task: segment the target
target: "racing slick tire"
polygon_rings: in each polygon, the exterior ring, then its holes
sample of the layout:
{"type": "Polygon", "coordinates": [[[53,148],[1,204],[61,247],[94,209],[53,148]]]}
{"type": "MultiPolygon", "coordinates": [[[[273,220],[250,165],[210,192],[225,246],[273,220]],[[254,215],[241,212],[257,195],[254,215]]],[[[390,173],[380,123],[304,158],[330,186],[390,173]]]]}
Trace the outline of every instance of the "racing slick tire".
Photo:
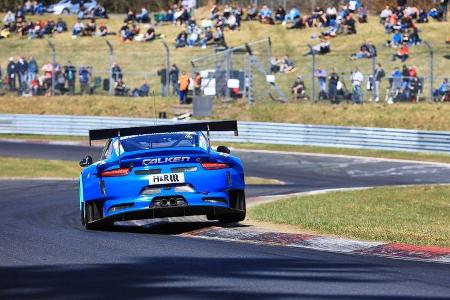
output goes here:
{"type": "Polygon", "coordinates": [[[89,230],[104,230],[109,229],[113,226],[114,222],[106,222],[98,224],[96,223],[91,223],[103,217],[102,209],[97,203],[93,202],[88,202],[90,203],[84,203],[82,211],[83,215],[82,216],[82,223],[88,231],[89,230]]]}
{"type": "Polygon", "coordinates": [[[220,223],[236,223],[245,220],[246,214],[246,209],[245,192],[243,191],[236,191],[230,193],[230,206],[235,209],[239,210],[238,212],[225,214],[221,215],[218,215],[217,218],[220,223]]]}

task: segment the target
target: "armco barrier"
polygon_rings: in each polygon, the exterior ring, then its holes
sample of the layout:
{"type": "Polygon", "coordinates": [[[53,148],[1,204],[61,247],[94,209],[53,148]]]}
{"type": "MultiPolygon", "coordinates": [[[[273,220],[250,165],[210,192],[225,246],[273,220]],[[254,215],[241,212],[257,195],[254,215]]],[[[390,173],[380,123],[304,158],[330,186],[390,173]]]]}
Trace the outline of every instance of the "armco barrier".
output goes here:
{"type": "MultiPolygon", "coordinates": [[[[406,151],[450,152],[450,132],[424,131],[395,129],[334,126],[327,126],[255,122],[239,122],[239,136],[235,137],[232,133],[212,133],[211,138],[216,141],[261,143],[293,145],[301,145],[366,149],[376,149],[406,151]]],[[[138,126],[144,126],[176,122],[177,121],[137,118],[106,117],[86,116],[44,115],[0,114],[0,134],[30,134],[53,135],[87,136],[89,129],[138,126]]]]}

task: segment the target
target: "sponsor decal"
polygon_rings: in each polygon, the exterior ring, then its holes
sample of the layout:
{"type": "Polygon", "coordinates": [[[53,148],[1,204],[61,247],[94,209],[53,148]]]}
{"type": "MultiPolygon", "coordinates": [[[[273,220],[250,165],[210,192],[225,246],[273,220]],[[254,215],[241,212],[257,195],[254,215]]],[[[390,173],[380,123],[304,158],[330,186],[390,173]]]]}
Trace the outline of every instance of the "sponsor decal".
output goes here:
{"type": "Polygon", "coordinates": [[[159,158],[145,159],[142,161],[142,165],[146,166],[155,164],[174,163],[188,162],[190,161],[190,157],[183,157],[179,156],[177,157],[173,157],[159,158]]]}
{"type": "Polygon", "coordinates": [[[149,184],[152,185],[168,184],[173,183],[184,183],[185,181],[184,173],[169,173],[167,174],[154,174],[150,176],[149,180],[149,184]]]}

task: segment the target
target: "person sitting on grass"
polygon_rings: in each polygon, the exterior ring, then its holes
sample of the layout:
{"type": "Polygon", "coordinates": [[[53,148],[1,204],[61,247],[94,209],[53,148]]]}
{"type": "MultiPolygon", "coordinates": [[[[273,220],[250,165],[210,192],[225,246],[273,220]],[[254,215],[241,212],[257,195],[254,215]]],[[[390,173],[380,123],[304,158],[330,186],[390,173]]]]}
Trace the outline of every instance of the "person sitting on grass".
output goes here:
{"type": "Polygon", "coordinates": [[[361,23],[367,23],[368,21],[368,17],[367,10],[364,5],[361,5],[361,8],[359,9],[358,16],[358,22],[361,23]]]}
{"type": "Polygon", "coordinates": [[[417,23],[427,23],[429,22],[428,15],[426,11],[427,10],[422,9],[419,11],[418,20],[417,18],[417,23]]]}
{"type": "Polygon", "coordinates": [[[84,36],[91,36],[95,35],[97,27],[96,22],[94,18],[92,18],[89,23],[86,24],[84,32],[84,36]]]}
{"type": "Polygon", "coordinates": [[[409,49],[406,43],[403,42],[401,47],[398,49],[397,53],[393,54],[392,59],[392,61],[396,61],[396,59],[400,59],[402,63],[403,62],[406,61],[409,57],[409,49]]]}
{"type": "Polygon", "coordinates": [[[67,23],[61,18],[59,18],[56,24],[56,26],[55,28],[57,33],[67,32],[68,30],[67,23]]]}
{"type": "Polygon", "coordinates": [[[300,99],[305,98],[306,96],[306,87],[303,79],[301,75],[298,75],[291,88],[291,93],[293,94],[293,98],[297,100],[300,99]]]}
{"type": "Polygon", "coordinates": [[[126,86],[122,78],[120,78],[115,82],[114,86],[115,96],[127,96],[129,91],[129,90],[126,86]]]}
{"type": "Polygon", "coordinates": [[[321,39],[319,44],[314,46],[307,45],[309,46],[307,47],[311,50],[304,54],[304,56],[313,55],[318,55],[316,54],[324,55],[330,52],[331,51],[331,47],[329,42],[323,39],[321,39]]]}
{"type": "Polygon", "coordinates": [[[147,82],[144,82],[139,88],[135,88],[132,92],[132,97],[149,97],[150,87],[147,82]]]}
{"type": "Polygon", "coordinates": [[[386,6],[381,12],[379,16],[380,23],[383,24],[386,22],[387,18],[389,18],[393,13],[390,7],[391,6],[386,6]]]}
{"type": "Polygon", "coordinates": [[[123,42],[130,42],[133,40],[134,36],[127,23],[124,23],[120,30],[120,37],[123,42]]]}
{"type": "Polygon", "coordinates": [[[258,12],[256,7],[251,5],[248,5],[246,12],[246,19],[247,21],[256,20],[258,16],[258,12]]]}
{"type": "Polygon", "coordinates": [[[184,30],[180,33],[179,33],[176,39],[175,44],[175,48],[178,48],[185,47],[187,44],[188,35],[186,31],[184,30]]]}
{"type": "Polygon", "coordinates": [[[100,24],[98,33],[96,34],[99,36],[104,37],[108,35],[109,33],[109,31],[107,27],[105,22],[102,21],[100,24]]]}
{"type": "Polygon", "coordinates": [[[144,7],[141,8],[141,13],[136,16],[136,18],[137,22],[144,23],[150,23],[151,21],[148,10],[144,7]]]}
{"type": "Polygon", "coordinates": [[[282,22],[285,20],[286,12],[287,11],[283,8],[284,7],[280,5],[277,9],[275,13],[275,21],[282,22]]]}
{"type": "Polygon", "coordinates": [[[281,72],[288,73],[295,71],[295,64],[292,60],[288,55],[289,54],[285,54],[284,59],[283,57],[282,63],[280,69],[281,72]]]}
{"type": "Polygon", "coordinates": [[[344,33],[349,34],[355,34],[357,33],[356,28],[356,23],[351,14],[350,15],[349,14],[345,20],[344,25],[344,33]]]}
{"type": "Polygon", "coordinates": [[[377,51],[375,46],[372,42],[368,42],[368,43],[365,42],[361,45],[360,50],[360,51],[356,53],[351,55],[351,59],[354,60],[354,59],[371,58],[375,57],[377,55],[377,51]]]}
{"type": "Polygon", "coordinates": [[[77,38],[78,36],[82,36],[84,31],[84,25],[79,18],[76,23],[74,25],[72,31],[72,38],[77,38]]]}
{"type": "Polygon", "coordinates": [[[268,6],[266,5],[264,5],[260,11],[259,14],[259,18],[261,23],[265,24],[269,24],[273,25],[274,23],[274,22],[272,18],[272,12],[268,6]]]}
{"type": "Polygon", "coordinates": [[[286,14],[284,20],[283,25],[285,25],[290,22],[294,23],[300,20],[301,20],[301,14],[300,9],[296,8],[298,7],[294,7],[289,10],[288,14],[286,14]]]}

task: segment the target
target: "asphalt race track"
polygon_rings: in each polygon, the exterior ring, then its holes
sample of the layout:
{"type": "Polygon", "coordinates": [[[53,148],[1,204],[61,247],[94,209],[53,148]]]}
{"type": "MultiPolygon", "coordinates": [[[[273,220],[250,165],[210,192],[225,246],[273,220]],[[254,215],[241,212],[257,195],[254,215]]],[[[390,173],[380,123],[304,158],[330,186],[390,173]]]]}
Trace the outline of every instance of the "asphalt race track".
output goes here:
{"type": "MultiPolygon", "coordinates": [[[[37,181],[3,180],[0,184],[0,299],[178,299],[296,299],[450,299],[450,265],[352,255],[339,254],[276,246],[267,246],[183,237],[180,233],[218,224],[214,222],[157,222],[147,227],[129,226],[117,226],[113,232],[86,231],[79,224],[77,185],[76,181],[37,181]]],[[[450,168],[442,165],[382,161],[360,158],[345,158],[241,152],[235,151],[244,161],[248,175],[285,180],[286,185],[248,186],[247,197],[333,188],[426,183],[450,183],[450,168]]],[[[98,155],[98,148],[0,142],[0,156],[7,156],[63,159],[72,163],[88,153],[98,155]]]]}

